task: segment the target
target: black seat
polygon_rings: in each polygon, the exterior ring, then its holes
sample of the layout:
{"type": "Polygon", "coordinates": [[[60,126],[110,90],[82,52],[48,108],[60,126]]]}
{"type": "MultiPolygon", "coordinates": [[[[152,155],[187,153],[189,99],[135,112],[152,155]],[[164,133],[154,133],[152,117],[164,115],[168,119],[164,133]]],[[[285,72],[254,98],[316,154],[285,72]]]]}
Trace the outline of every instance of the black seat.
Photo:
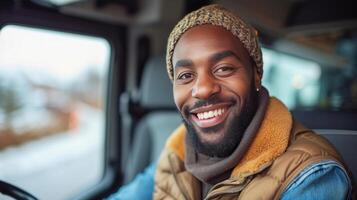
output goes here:
{"type": "Polygon", "coordinates": [[[323,110],[295,110],[293,111],[292,112],[294,117],[307,127],[311,129],[326,129],[347,130],[356,130],[357,132],[357,112],[355,111],[345,111],[323,110]]]}

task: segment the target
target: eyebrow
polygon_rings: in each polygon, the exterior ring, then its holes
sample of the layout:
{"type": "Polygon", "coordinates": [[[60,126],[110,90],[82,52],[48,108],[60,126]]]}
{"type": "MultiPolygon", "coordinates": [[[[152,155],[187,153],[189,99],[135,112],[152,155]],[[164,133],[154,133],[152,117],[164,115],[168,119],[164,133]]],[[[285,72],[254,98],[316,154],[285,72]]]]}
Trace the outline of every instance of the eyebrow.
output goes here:
{"type": "MultiPolygon", "coordinates": [[[[211,63],[216,63],[225,58],[230,57],[234,57],[238,60],[241,61],[241,60],[238,55],[234,53],[234,52],[230,50],[226,50],[226,51],[219,52],[212,55],[209,59],[211,63]]],[[[187,66],[193,66],[193,64],[192,60],[186,59],[181,59],[183,60],[178,60],[175,64],[174,68],[182,67],[187,66]]]]}
{"type": "Polygon", "coordinates": [[[210,57],[210,61],[213,63],[216,63],[220,61],[225,58],[230,57],[234,57],[239,61],[241,61],[240,57],[237,54],[230,50],[226,50],[226,51],[219,52],[214,54],[210,57]]]}
{"type": "Polygon", "coordinates": [[[190,60],[186,59],[181,59],[183,60],[178,60],[175,64],[174,68],[186,66],[192,66],[193,64],[194,63],[190,60]]]}

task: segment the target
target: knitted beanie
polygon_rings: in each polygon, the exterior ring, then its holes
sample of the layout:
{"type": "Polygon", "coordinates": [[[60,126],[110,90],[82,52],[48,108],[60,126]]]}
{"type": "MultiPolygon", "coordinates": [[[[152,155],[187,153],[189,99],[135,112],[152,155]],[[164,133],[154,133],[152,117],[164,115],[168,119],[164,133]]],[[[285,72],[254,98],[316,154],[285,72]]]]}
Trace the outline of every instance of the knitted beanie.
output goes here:
{"type": "Polygon", "coordinates": [[[172,58],[175,46],[178,41],[183,34],[189,29],[196,26],[201,25],[208,24],[222,27],[229,31],[242,42],[243,45],[255,63],[257,72],[261,79],[263,74],[263,65],[261,49],[258,43],[258,39],[257,32],[254,28],[247,24],[240,18],[231,12],[227,10],[221,6],[215,4],[207,6],[201,8],[186,15],[174,28],[170,34],[168,40],[166,57],[166,61],[168,74],[170,79],[173,80],[173,67],[172,58]]]}

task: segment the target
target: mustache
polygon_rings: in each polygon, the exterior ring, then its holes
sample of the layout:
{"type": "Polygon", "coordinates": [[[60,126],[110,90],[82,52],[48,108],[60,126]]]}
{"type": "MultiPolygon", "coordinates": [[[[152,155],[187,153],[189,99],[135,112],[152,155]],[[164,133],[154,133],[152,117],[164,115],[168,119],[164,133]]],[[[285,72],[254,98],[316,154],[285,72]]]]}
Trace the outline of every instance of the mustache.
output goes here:
{"type": "Polygon", "coordinates": [[[183,108],[185,114],[189,114],[190,112],[190,110],[201,107],[206,106],[213,104],[215,104],[227,102],[231,102],[233,105],[236,101],[235,99],[231,97],[232,98],[223,98],[219,96],[213,96],[208,99],[204,100],[197,100],[192,106],[188,106],[188,105],[183,108]]]}

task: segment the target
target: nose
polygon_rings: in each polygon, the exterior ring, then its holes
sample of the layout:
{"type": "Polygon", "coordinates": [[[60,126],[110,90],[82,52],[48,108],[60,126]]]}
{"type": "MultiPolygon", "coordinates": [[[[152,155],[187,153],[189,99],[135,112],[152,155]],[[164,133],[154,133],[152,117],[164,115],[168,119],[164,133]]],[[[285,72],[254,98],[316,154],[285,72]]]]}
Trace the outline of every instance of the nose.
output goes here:
{"type": "Polygon", "coordinates": [[[212,96],[220,92],[221,89],[220,86],[212,76],[208,74],[203,74],[205,75],[201,75],[196,78],[196,81],[192,89],[192,97],[200,99],[207,99],[212,96]]]}

